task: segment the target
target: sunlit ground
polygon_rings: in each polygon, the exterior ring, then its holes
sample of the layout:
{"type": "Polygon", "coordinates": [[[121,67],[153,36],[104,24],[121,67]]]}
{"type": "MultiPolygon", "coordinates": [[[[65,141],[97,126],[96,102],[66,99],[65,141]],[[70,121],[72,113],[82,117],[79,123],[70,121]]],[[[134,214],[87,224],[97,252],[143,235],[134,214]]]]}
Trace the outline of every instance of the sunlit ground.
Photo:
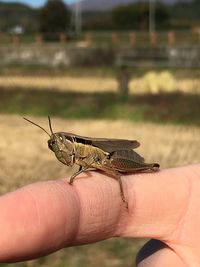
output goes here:
{"type": "MultiPolygon", "coordinates": [[[[74,77],[66,75],[59,76],[55,77],[49,76],[17,76],[13,75],[11,76],[7,75],[0,77],[0,86],[3,87],[12,88],[19,87],[25,90],[29,90],[30,86],[32,89],[33,87],[37,90],[50,90],[53,88],[60,91],[86,92],[90,93],[95,92],[117,92],[118,86],[116,78],[112,77],[97,76],[95,77],[91,76],[85,77],[74,77]]],[[[134,72],[129,84],[130,94],[143,93],[151,93],[155,94],[161,92],[168,92],[179,91],[187,93],[200,93],[200,78],[198,77],[193,78],[181,77],[176,77],[168,71],[154,72],[156,71],[149,71],[141,77],[134,77],[134,72]]]]}

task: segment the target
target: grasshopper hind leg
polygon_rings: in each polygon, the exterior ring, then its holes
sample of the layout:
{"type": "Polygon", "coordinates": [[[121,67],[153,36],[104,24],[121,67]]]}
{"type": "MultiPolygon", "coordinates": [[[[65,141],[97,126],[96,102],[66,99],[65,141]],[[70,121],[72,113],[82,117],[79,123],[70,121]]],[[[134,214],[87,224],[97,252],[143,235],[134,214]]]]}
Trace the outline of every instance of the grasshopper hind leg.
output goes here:
{"type": "Polygon", "coordinates": [[[119,183],[120,189],[120,193],[122,200],[125,204],[127,209],[128,209],[128,203],[125,197],[124,193],[123,186],[120,174],[118,172],[117,174],[117,178],[119,183]]]}
{"type": "MultiPolygon", "coordinates": [[[[125,197],[124,190],[123,191],[123,186],[120,173],[116,171],[112,170],[106,170],[106,173],[111,174],[114,178],[118,180],[120,191],[121,198],[123,202],[124,202],[127,209],[128,209],[128,203],[125,197]]],[[[74,181],[74,180],[76,177],[77,176],[83,172],[90,170],[92,169],[87,166],[83,167],[84,166],[80,166],[78,171],[73,174],[70,178],[69,184],[72,185],[74,181]]]]}
{"type": "Polygon", "coordinates": [[[118,180],[120,192],[121,198],[123,202],[124,202],[127,209],[128,209],[128,203],[125,197],[123,186],[122,182],[121,175],[118,171],[112,170],[106,170],[106,174],[107,173],[111,175],[116,179],[118,180]]]}

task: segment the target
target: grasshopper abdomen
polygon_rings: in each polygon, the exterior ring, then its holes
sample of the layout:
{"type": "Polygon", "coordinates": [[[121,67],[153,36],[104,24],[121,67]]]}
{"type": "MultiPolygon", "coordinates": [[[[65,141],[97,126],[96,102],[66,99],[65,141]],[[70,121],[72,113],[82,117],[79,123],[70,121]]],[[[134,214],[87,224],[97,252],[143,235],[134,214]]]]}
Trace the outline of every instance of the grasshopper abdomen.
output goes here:
{"type": "Polygon", "coordinates": [[[104,164],[109,168],[113,169],[119,172],[126,173],[137,172],[149,170],[154,170],[155,172],[155,168],[159,168],[159,164],[155,163],[150,164],[144,162],[144,158],[139,155],[139,154],[132,150],[119,150],[111,153],[110,153],[109,157],[105,162],[104,164]]]}

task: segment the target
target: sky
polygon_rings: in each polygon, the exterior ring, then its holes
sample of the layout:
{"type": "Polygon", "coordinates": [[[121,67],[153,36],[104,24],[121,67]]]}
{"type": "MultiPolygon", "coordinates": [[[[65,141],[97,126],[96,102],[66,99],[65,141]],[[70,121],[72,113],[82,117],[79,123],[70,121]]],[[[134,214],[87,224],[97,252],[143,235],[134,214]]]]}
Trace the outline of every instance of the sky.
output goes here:
{"type": "MultiPolygon", "coordinates": [[[[43,5],[45,5],[43,4],[47,1],[45,0],[4,0],[0,2],[8,2],[6,3],[13,2],[19,2],[27,4],[34,7],[39,7],[43,5]]],[[[64,2],[69,3],[71,3],[75,1],[73,0],[64,0],[64,2]]]]}
{"type": "MultiPolygon", "coordinates": [[[[13,2],[19,2],[27,4],[33,7],[39,7],[43,5],[45,5],[43,4],[47,1],[45,0],[2,0],[4,1],[0,1],[1,2],[8,2],[6,3],[13,2]]],[[[65,0],[63,1],[67,4],[69,4],[76,1],[77,0],[65,0]]],[[[163,2],[168,3],[172,2],[172,4],[175,0],[166,0],[163,2]]],[[[189,1],[189,2],[192,0],[183,0],[185,1],[189,1]]],[[[98,0],[100,1],[102,0],[98,0]]],[[[178,0],[176,0],[177,2],[178,0]]],[[[182,1],[180,0],[178,1],[182,1]]]]}

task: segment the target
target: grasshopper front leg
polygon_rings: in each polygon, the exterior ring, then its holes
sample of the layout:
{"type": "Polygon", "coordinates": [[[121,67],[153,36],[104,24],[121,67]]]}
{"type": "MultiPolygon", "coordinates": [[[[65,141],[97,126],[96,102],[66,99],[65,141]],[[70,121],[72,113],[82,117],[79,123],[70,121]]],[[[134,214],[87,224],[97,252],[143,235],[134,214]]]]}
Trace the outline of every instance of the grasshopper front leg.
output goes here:
{"type": "MultiPolygon", "coordinates": [[[[75,177],[83,172],[90,170],[94,170],[97,169],[92,167],[95,162],[94,158],[92,156],[88,156],[86,157],[81,157],[78,159],[82,162],[80,163],[85,165],[84,166],[80,165],[79,170],[76,172],[71,176],[69,184],[71,184],[72,185],[75,178],[75,177]]],[[[79,163],[81,162],[77,163],[77,164],[81,164],[79,163]]]]}
{"type": "Polygon", "coordinates": [[[73,174],[70,178],[69,184],[72,185],[76,176],[83,172],[87,171],[87,170],[90,168],[86,166],[82,167],[84,166],[80,166],[78,171],[73,174]]]}

